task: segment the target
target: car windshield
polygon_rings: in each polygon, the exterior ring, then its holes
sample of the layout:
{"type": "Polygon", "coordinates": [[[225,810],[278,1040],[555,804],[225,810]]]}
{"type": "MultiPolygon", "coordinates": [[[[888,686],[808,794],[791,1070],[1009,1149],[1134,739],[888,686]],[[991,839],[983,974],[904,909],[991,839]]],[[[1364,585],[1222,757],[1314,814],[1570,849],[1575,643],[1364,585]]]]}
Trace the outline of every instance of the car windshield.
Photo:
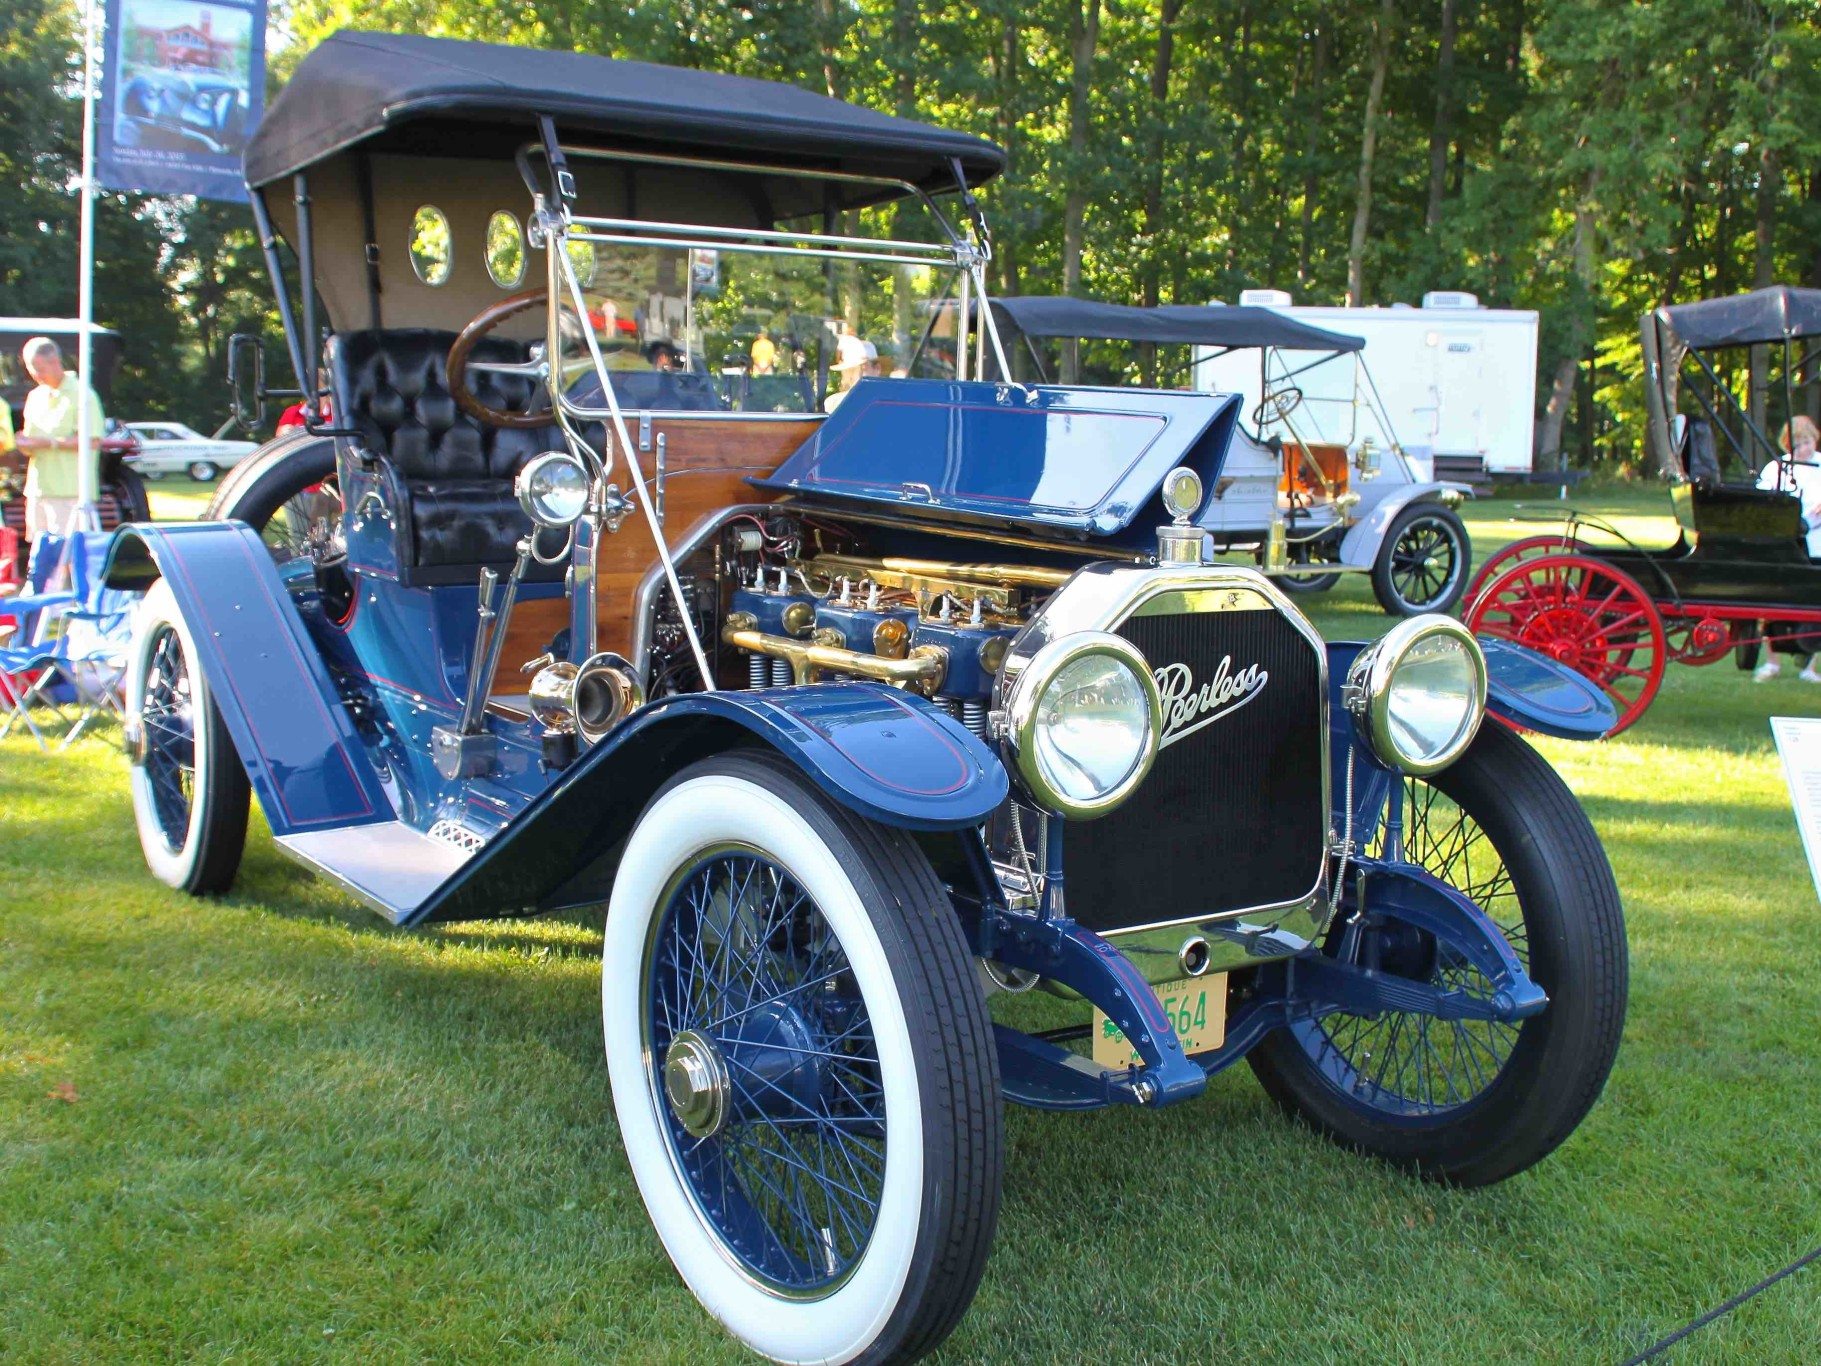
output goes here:
{"type": "MultiPolygon", "coordinates": [[[[953,326],[940,301],[955,295],[958,272],[946,260],[914,263],[868,259],[864,244],[837,256],[814,256],[786,242],[716,246],[652,245],[572,239],[569,253],[587,304],[586,328],[595,336],[620,405],[636,409],[765,413],[809,413],[827,410],[862,377],[947,377],[957,373],[953,326]]],[[[846,214],[836,232],[851,237],[941,243],[938,227],[923,206],[912,204],[846,214]]],[[[572,307],[565,307],[562,330],[565,372],[583,376],[571,386],[570,397],[585,408],[599,406],[599,383],[589,371],[583,328],[572,307]]]]}

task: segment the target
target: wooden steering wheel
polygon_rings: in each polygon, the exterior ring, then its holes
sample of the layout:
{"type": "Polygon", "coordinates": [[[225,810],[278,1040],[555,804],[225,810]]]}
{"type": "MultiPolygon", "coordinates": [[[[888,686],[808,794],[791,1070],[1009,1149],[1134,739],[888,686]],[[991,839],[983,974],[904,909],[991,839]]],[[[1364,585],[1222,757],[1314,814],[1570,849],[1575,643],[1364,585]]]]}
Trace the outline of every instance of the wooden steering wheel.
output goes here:
{"type": "Polygon", "coordinates": [[[545,379],[545,361],[511,362],[473,361],[469,359],[476,345],[506,320],[546,302],[548,290],[539,287],[506,297],[486,307],[461,329],[446,358],[446,383],[451,396],[462,411],[489,426],[510,429],[535,429],[550,425],[553,420],[547,405],[537,411],[517,412],[494,409],[480,402],[468,385],[467,372],[470,368],[493,374],[518,376],[534,382],[545,379]]]}

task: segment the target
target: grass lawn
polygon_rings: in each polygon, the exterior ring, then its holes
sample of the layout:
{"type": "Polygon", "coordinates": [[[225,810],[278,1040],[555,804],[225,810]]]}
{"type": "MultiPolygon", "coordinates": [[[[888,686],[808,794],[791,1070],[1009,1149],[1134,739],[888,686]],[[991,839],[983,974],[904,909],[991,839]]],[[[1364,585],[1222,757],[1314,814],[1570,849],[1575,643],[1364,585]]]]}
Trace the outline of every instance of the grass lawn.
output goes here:
{"type": "MultiPolygon", "coordinates": [[[[618,1145],[600,1053],[598,916],[397,932],[278,855],[261,825],[252,838],[235,896],[199,903],[163,890],[142,870],[119,756],[94,743],[52,760],[15,737],[0,746],[0,1351],[26,1361],[169,1358],[709,1362],[743,1359],[683,1290],[649,1228],[618,1145]]],[[[1497,1189],[1439,1190],[1333,1148],[1277,1115],[1243,1066],[1216,1078],[1202,1099],[1162,1112],[1058,1116],[1010,1110],[1005,1212],[981,1294],[942,1361],[1617,1361],[1821,1241],[1821,923],[1765,717],[1821,713],[1821,693],[1792,679],[1756,687],[1727,664],[1673,669],[1653,710],[1621,739],[1589,747],[1543,741],[1603,832],[1627,904],[1633,987],[1625,1044],[1603,1102],[1553,1159],[1497,1189]]],[[[1821,1270],[1811,1268],[1695,1337],[1673,1360],[1812,1361],[1821,1338],[1821,1270]]],[[[1383,629],[1364,583],[1348,582],[1316,614],[1331,636],[1383,629]]],[[[1498,498],[1468,510],[1481,548],[1526,532],[1518,503],[1498,498]]],[[[1665,499],[1648,488],[1598,496],[1642,540],[1665,499]]],[[[154,492],[166,517],[169,495],[202,496],[169,480],[154,492]]]]}

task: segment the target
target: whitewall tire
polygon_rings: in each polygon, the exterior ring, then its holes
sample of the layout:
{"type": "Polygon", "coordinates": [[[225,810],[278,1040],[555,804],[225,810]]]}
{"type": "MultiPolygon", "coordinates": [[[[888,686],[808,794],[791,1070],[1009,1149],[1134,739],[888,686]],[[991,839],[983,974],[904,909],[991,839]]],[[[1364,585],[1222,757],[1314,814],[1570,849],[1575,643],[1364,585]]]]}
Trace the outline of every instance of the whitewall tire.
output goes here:
{"type": "Polygon", "coordinates": [[[973,962],[949,901],[922,852],[904,833],[869,824],[834,804],[774,755],[749,753],[708,759],[677,776],[648,805],[627,844],[606,917],[603,982],[604,1041],[622,1139],[641,1194],[665,1248],[693,1294],[743,1343],[778,1362],[909,1360],[946,1337],[973,1297],[997,1220],[1002,1142],[996,1052],[973,962]]]}
{"type": "Polygon", "coordinates": [[[137,829],[146,863],[155,876],[174,888],[199,896],[225,892],[233,883],[244,847],[249,805],[249,782],[199,665],[194,639],[165,580],[155,581],[139,608],[127,681],[130,786],[137,829]]]}

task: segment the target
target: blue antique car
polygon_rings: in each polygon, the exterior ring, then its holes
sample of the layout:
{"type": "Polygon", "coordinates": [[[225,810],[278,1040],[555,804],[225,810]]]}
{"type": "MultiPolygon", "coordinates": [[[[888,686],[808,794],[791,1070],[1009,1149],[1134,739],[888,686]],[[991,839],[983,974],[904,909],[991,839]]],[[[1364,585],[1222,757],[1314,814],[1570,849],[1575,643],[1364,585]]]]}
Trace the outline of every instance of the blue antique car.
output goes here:
{"type": "Polygon", "coordinates": [[[954,339],[946,376],[905,366],[919,318],[969,316],[987,286],[988,238],[974,192],[1005,160],[994,145],[764,82],[573,55],[369,33],[337,35],[304,59],[247,150],[247,178],[300,386],[327,379],[315,421],[235,467],[204,522],[132,526],[115,543],[111,582],[146,590],[130,676],[131,789],[152,872],[195,895],[232,885],[256,792],[278,847],[403,926],[603,906],[603,1035],[621,1141],[658,1236],[694,1295],[742,1342],[777,1361],[901,1361],[935,1347],[967,1311],[995,1231],[1005,1150],[1001,1105],[1145,1111],[1191,1100],[1242,1057],[1281,1106],[1346,1145],[1455,1184],[1497,1182],[1551,1153],[1595,1103],[1618,1046],[1628,974],[1620,901],[1597,835],[1562,781],[1514,729],[1597,736],[1612,718],[1599,690],[1539,656],[1418,615],[1369,646],[1327,643],[1260,572],[1205,561],[1205,507],[1232,440],[1237,403],[1223,395],[1011,383],[991,321],[954,339]]]}

